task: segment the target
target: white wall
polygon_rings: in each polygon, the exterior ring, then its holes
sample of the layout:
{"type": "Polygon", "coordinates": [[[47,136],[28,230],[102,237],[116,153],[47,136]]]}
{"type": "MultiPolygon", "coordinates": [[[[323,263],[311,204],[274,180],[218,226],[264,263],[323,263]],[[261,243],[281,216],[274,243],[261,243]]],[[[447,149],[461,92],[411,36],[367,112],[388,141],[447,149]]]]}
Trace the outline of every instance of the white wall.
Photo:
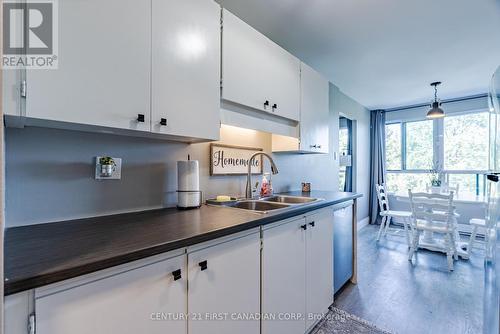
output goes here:
{"type": "MultiPolygon", "coordinates": [[[[331,91],[330,95],[333,108],[338,114],[354,121],[353,124],[353,154],[354,158],[353,171],[354,178],[353,187],[353,191],[362,193],[363,197],[358,200],[358,210],[357,215],[358,221],[365,221],[368,216],[368,201],[369,187],[370,143],[370,111],[354,100],[340,91],[337,87],[331,84],[331,91]]],[[[338,136],[337,138],[337,150],[338,148],[338,136]]]]}

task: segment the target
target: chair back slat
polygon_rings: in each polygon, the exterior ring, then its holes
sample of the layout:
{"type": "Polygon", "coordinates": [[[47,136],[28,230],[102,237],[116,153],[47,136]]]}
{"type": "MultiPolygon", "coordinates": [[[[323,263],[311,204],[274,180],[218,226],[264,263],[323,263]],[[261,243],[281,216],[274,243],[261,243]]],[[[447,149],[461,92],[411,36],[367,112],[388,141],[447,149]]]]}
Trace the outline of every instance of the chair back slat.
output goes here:
{"type": "Polygon", "coordinates": [[[381,184],[383,185],[376,184],[377,196],[379,204],[380,210],[382,212],[388,211],[389,209],[389,204],[387,196],[387,191],[386,193],[385,185],[381,184]]]}
{"type": "Polygon", "coordinates": [[[453,224],[454,218],[454,212],[455,208],[453,204],[453,199],[454,193],[445,194],[413,193],[410,189],[409,191],[410,204],[414,221],[418,219],[427,221],[430,225],[436,223],[449,225],[453,224]]]}

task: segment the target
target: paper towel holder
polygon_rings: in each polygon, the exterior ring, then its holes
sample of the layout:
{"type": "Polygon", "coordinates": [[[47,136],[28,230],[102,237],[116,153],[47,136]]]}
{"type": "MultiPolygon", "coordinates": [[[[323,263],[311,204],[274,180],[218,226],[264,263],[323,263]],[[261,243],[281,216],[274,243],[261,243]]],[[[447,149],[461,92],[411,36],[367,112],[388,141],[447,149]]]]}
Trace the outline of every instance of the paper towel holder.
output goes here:
{"type": "Polygon", "coordinates": [[[199,194],[199,200],[198,205],[192,206],[180,206],[178,203],[177,208],[182,210],[197,209],[201,207],[203,202],[202,197],[203,199],[203,193],[201,190],[197,191],[179,190],[175,191],[178,193],[184,193],[188,194],[191,193],[195,193],[199,194]]]}

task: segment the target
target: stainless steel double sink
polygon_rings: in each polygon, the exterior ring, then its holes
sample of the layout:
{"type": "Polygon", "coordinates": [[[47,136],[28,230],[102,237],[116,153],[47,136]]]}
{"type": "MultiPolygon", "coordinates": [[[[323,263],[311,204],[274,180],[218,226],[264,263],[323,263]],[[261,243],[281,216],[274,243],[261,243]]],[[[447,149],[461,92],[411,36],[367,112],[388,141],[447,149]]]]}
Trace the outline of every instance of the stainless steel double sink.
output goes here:
{"type": "Polygon", "coordinates": [[[225,206],[237,209],[245,210],[258,213],[266,213],[271,211],[284,210],[289,208],[314,202],[322,200],[323,199],[315,198],[298,196],[284,195],[274,195],[276,196],[266,197],[259,199],[254,200],[252,199],[247,199],[239,200],[225,206]]]}

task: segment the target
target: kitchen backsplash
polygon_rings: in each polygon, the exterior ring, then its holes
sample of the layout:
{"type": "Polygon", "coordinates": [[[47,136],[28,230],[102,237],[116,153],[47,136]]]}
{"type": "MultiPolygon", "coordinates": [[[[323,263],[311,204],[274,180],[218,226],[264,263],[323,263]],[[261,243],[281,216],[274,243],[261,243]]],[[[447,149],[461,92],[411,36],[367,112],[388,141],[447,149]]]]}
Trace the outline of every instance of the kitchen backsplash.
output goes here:
{"type": "MultiPolygon", "coordinates": [[[[41,128],[22,128],[6,128],[6,219],[8,227],[156,208],[175,206],[177,199],[177,182],[176,161],[187,159],[187,154],[200,162],[200,185],[205,198],[219,194],[244,195],[246,176],[209,176],[209,144],[183,144],[152,139],[41,128]],[[104,154],[122,158],[122,180],[96,181],[93,177],[93,160],[95,156],[104,154]]],[[[312,189],[323,190],[337,189],[338,179],[337,165],[332,152],[327,155],[301,155],[275,154],[274,158],[279,169],[279,174],[273,177],[273,185],[276,192],[299,189],[302,181],[312,182],[312,189]]],[[[262,148],[268,153],[271,148],[271,134],[222,125],[221,132],[221,143],[227,144],[262,148]]],[[[335,135],[338,115],[331,114],[330,147],[337,147],[335,135]]]]}

